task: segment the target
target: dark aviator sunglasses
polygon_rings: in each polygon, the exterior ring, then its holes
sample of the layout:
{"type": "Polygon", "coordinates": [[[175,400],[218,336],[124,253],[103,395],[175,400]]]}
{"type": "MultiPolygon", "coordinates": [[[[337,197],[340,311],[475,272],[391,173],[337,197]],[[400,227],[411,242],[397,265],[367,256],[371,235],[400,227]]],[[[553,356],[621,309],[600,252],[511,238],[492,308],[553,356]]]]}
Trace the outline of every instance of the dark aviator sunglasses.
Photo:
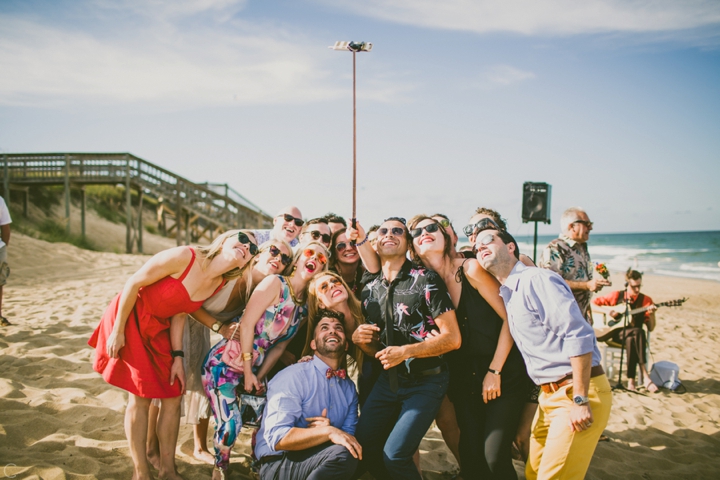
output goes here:
{"type": "Polygon", "coordinates": [[[500,231],[501,229],[496,222],[489,218],[483,218],[476,223],[467,225],[463,229],[463,233],[468,237],[469,237],[477,232],[488,229],[494,229],[500,231]]]}
{"type": "Polygon", "coordinates": [[[313,239],[314,240],[322,239],[322,242],[328,244],[331,242],[331,236],[328,234],[321,234],[319,231],[315,230],[316,231],[309,232],[309,233],[313,239]]]}
{"type": "Polygon", "coordinates": [[[417,238],[421,236],[424,229],[429,233],[434,233],[438,231],[440,227],[438,223],[429,223],[423,227],[419,227],[411,230],[410,231],[412,238],[417,238]]]}
{"type": "Polygon", "coordinates": [[[238,235],[238,241],[243,244],[248,245],[249,251],[250,254],[254,256],[258,253],[258,248],[256,244],[252,242],[248,235],[243,232],[239,232],[238,235]]]}
{"type": "Polygon", "coordinates": [[[405,231],[403,228],[399,227],[394,227],[390,229],[386,228],[387,227],[382,227],[377,230],[378,234],[378,236],[386,236],[389,232],[393,235],[397,236],[401,236],[404,235],[405,231]]]}
{"type": "Polygon", "coordinates": [[[297,218],[289,214],[283,214],[282,216],[286,222],[294,222],[295,226],[302,227],[304,223],[304,220],[300,218],[297,218]]]}
{"type": "Polygon", "coordinates": [[[280,256],[281,263],[285,266],[288,266],[292,261],[292,257],[281,252],[279,248],[275,245],[271,245],[268,250],[272,257],[276,257],[280,256]]]}

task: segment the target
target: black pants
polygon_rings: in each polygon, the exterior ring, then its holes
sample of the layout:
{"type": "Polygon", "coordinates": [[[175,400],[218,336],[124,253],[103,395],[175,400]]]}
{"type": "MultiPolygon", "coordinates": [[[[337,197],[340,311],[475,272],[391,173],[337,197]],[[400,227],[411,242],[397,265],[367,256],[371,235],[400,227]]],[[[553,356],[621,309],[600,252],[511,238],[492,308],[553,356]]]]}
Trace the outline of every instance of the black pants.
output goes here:
{"type": "Polygon", "coordinates": [[[501,396],[485,404],[481,394],[459,394],[453,400],[460,431],[459,453],[463,479],[517,479],[511,456],[511,445],[515,437],[519,421],[527,396],[503,391],[501,396]]]}
{"type": "Polygon", "coordinates": [[[301,451],[285,452],[282,458],[275,461],[263,464],[260,469],[260,480],[349,480],[353,475],[359,462],[350,453],[346,447],[328,442],[324,444],[301,451]]]}
{"type": "Polygon", "coordinates": [[[623,331],[620,329],[614,333],[612,338],[614,342],[624,344],[626,352],[627,370],[627,378],[634,379],[636,375],[638,363],[646,364],[645,354],[647,341],[644,329],[635,327],[627,327],[625,330],[625,336],[623,342],[623,331]]]}

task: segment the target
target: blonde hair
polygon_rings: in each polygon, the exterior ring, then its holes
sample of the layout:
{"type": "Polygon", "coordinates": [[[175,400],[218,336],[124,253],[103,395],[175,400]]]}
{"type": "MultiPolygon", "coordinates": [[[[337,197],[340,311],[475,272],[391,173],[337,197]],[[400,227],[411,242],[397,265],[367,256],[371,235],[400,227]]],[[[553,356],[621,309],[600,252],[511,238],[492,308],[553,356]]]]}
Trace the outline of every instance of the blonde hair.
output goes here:
{"type": "MultiPolygon", "coordinates": [[[[257,264],[258,263],[260,254],[268,250],[273,245],[286,247],[288,252],[292,252],[292,248],[287,241],[273,238],[260,245],[257,255],[249,262],[250,267],[246,269],[240,281],[245,283],[244,294],[241,292],[241,298],[243,303],[246,304],[256,286],[253,281],[252,275],[252,271],[257,264]]],[[[285,275],[291,267],[292,263],[284,267],[283,271],[279,272],[280,275],[285,275]]]]}
{"type": "Polygon", "coordinates": [[[326,258],[326,263],[322,265],[322,269],[316,272],[316,275],[322,272],[326,272],[328,267],[328,263],[330,258],[330,253],[327,247],[323,244],[316,241],[312,241],[307,243],[300,246],[295,252],[293,256],[293,260],[290,265],[290,277],[294,274],[298,260],[306,249],[312,246],[319,246],[324,251],[326,258]]]}
{"type": "MultiPolygon", "coordinates": [[[[233,229],[220,234],[210,245],[205,246],[199,245],[194,247],[196,253],[202,257],[201,268],[205,269],[212,259],[216,257],[220,252],[224,243],[227,239],[237,235],[241,232],[247,235],[252,242],[256,243],[255,234],[250,230],[241,230],[233,229]]],[[[227,280],[235,279],[243,275],[246,270],[250,270],[248,267],[252,261],[248,261],[242,268],[236,267],[227,272],[223,273],[222,277],[227,280]]]]}
{"type": "MultiPolygon", "coordinates": [[[[314,332],[319,319],[316,318],[320,310],[332,310],[327,306],[320,308],[317,293],[317,282],[319,278],[326,276],[330,276],[339,280],[344,287],[348,295],[347,303],[353,319],[346,318],[346,323],[350,321],[354,322],[354,328],[365,322],[362,312],[361,303],[354,295],[340,274],[330,271],[326,271],[321,274],[315,275],[309,282],[307,289],[308,323],[307,333],[303,355],[311,354],[310,342],[314,339],[314,332]]],[[[347,339],[350,345],[348,353],[355,362],[358,369],[362,370],[363,356],[362,350],[347,339]]]]}

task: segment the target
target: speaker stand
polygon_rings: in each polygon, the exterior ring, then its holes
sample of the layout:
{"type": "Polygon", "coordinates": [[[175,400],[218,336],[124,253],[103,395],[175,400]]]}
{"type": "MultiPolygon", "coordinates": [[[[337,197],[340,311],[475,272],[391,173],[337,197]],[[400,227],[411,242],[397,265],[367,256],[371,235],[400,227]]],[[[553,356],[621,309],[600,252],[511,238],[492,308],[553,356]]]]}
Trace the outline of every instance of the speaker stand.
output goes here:
{"type": "Polygon", "coordinates": [[[537,264],[536,257],[537,251],[538,231],[538,221],[534,221],[534,238],[533,259],[533,263],[537,264]]]}

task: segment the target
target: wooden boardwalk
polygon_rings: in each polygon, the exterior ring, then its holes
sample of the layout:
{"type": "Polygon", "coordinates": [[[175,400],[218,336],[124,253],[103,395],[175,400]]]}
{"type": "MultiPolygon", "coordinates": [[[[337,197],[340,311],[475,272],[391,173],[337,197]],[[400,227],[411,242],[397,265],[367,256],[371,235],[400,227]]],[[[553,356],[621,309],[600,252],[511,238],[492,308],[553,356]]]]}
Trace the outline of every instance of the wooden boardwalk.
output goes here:
{"type": "Polygon", "coordinates": [[[70,228],[70,189],[81,189],[82,236],[85,236],[85,186],[103,184],[124,185],[126,194],[127,253],[132,253],[135,245],[138,252],[142,253],[143,224],[141,214],[144,196],[155,199],[157,204],[158,229],[163,235],[176,237],[178,245],[188,244],[204,238],[211,240],[217,233],[234,228],[272,228],[272,217],[226,184],[198,184],[128,153],[16,153],[0,155],[3,195],[8,201],[11,190],[24,192],[25,214],[29,198],[29,187],[35,185],[64,185],[66,218],[68,233],[70,228]],[[132,201],[132,189],[138,192],[136,206],[132,201]]]}

